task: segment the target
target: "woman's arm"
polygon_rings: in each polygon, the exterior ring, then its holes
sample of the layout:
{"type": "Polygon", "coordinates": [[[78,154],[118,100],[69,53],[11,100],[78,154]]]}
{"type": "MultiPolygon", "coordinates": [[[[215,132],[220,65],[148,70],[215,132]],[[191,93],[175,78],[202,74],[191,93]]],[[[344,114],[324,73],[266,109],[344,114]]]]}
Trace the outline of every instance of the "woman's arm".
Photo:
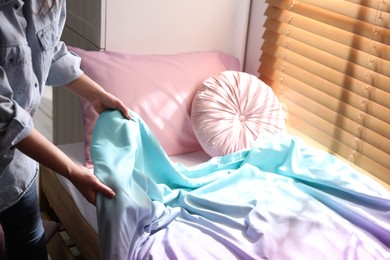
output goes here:
{"type": "MultiPolygon", "coordinates": [[[[95,175],[91,174],[86,167],[75,164],[72,160],[53,144],[43,136],[34,128],[28,137],[25,138],[16,145],[16,148],[38,162],[69,179],[90,203],[95,205],[96,201],[96,192],[100,192],[109,197],[115,197],[114,191],[99,181],[95,175]]],[[[79,96],[89,101],[94,107],[97,112],[100,113],[108,109],[117,109],[121,111],[125,118],[130,119],[130,114],[128,108],[124,105],[122,101],[106,91],[98,84],[87,76],[84,74],[65,86],[79,96]]]]}
{"type": "Polygon", "coordinates": [[[115,196],[114,191],[99,181],[96,176],[91,173],[87,168],[76,164],[59,149],[42,135],[34,128],[31,133],[31,134],[17,144],[16,148],[33,159],[69,179],[78,189],[89,202],[95,205],[96,201],[96,192],[100,192],[104,195],[111,198],[115,196]]]}

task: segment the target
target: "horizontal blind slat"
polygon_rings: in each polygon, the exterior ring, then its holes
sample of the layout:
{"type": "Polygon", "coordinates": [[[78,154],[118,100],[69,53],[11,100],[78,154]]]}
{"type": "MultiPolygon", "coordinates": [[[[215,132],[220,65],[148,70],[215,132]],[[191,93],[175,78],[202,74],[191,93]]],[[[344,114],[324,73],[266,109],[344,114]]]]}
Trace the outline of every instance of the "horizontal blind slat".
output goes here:
{"type": "MultiPolygon", "coordinates": [[[[346,67],[344,70],[339,71],[333,68],[323,65],[322,59],[311,59],[301,55],[298,53],[287,50],[286,49],[275,45],[268,41],[263,44],[262,49],[264,53],[299,67],[313,74],[324,77],[332,83],[346,88],[350,87],[350,82],[354,79],[363,82],[380,89],[386,93],[390,93],[390,78],[375,72],[371,72],[370,80],[366,78],[368,71],[357,66],[346,67]]],[[[383,106],[388,106],[390,102],[384,102],[383,106]]],[[[317,55],[321,56],[320,51],[317,55]]]]}
{"type": "MultiPolygon", "coordinates": [[[[299,2],[299,4],[295,4],[293,8],[289,11],[289,1],[281,0],[268,0],[271,6],[289,13],[289,17],[294,22],[295,18],[294,15],[296,14],[312,21],[305,26],[312,26],[312,24],[319,23],[327,24],[339,29],[377,41],[382,43],[388,45],[390,44],[390,29],[381,27],[381,30],[376,33],[373,33],[373,25],[369,23],[332,12],[313,6],[299,2]]],[[[330,34],[326,34],[326,37],[331,35],[330,34]]],[[[326,32],[319,31],[324,34],[326,32]]]]}
{"type": "Polygon", "coordinates": [[[366,0],[344,0],[346,1],[357,4],[375,9],[377,8],[382,11],[389,13],[390,13],[390,2],[381,1],[378,5],[378,1],[366,0]]]}
{"type": "MultiPolygon", "coordinates": [[[[324,120],[321,129],[329,129],[327,133],[340,140],[344,140],[344,143],[348,145],[355,135],[354,131],[356,128],[355,122],[327,108],[305,96],[291,89],[288,89],[286,95],[291,95],[288,101],[290,105],[290,111],[296,112],[298,106],[309,113],[324,120]],[[344,139],[340,134],[342,131],[344,139]]],[[[374,132],[367,128],[362,127],[360,134],[358,136],[361,141],[371,146],[371,149],[365,152],[361,151],[361,153],[367,154],[368,157],[373,158],[380,158],[384,155],[390,155],[390,149],[388,145],[386,145],[390,140],[387,138],[374,132]]],[[[382,163],[389,164],[390,169],[390,157],[388,162],[384,159],[382,159],[382,163]]],[[[304,118],[306,115],[301,114],[304,118]]]]}
{"type": "MultiPolygon", "coordinates": [[[[380,120],[376,117],[366,113],[362,114],[359,109],[357,109],[349,104],[344,102],[340,102],[340,100],[312,87],[286,74],[283,83],[290,86],[286,88],[283,95],[290,100],[294,97],[288,95],[290,89],[305,96],[312,101],[300,105],[306,107],[313,104],[313,110],[316,106],[313,102],[322,106],[322,110],[316,110],[317,113],[330,122],[344,129],[345,129],[353,135],[356,124],[360,124],[360,120],[359,116],[364,116],[364,127],[370,130],[372,138],[369,142],[390,154],[390,146],[385,144],[390,141],[390,124],[380,120]]],[[[281,73],[275,70],[274,73],[265,73],[268,80],[275,88],[274,90],[277,94],[279,91],[277,85],[273,82],[277,82],[280,77],[281,73]]],[[[268,69],[264,68],[264,73],[268,69]]],[[[260,79],[264,79],[262,75],[260,79]]]]}
{"type": "MultiPolygon", "coordinates": [[[[295,52],[312,59],[320,59],[321,57],[323,63],[329,63],[334,69],[338,69],[334,66],[349,66],[349,64],[355,64],[363,68],[371,70],[390,77],[390,61],[362,51],[358,50],[323,37],[300,29],[295,27],[291,28],[289,36],[283,34],[290,25],[280,23],[274,20],[268,20],[266,25],[269,30],[264,33],[263,37],[266,41],[295,52]],[[337,62],[332,60],[337,59],[337,58],[342,60],[337,62]],[[323,56],[316,55],[318,51],[323,56]],[[316,53],[311,56],[307,55],[312,53],[316,53]],[[277,29],[276,32],[273,28],[277,29]],[[307,50],[313,50],[310,52],[307,50]]],[[[390,53],[390,45],[383,48],[386,53],[390,53]]]]}
{"type": "MultiPolygon", "coordinates": [[[[375,5],[375,8],[372,8],[358,4],[355,4],[351,2],[346,1],[334,0],[321,1],[315,0],[301,0],[299,1],[310,5],[315,6],[322,9],[343,15],[348,17],[367,22],[371,24],[374,24],[378,22],[377,19],[378,13],[375,5]]],[[[380,20],[384,24],[377,24],[388,29],[390,20],[390,14],[383,10],[382,11],[382,19],[380,20]]]]}
{"type": "Polygon", "coordinates": [[[390,47],[388,44],[384,44],[380,42],[372,41],[372,39],[356,35],[352,32],[346,31],[330,25],[315,21],[306,17],[300,15],[294,14],[292,19],[292,13],[278,8],[268,7],[265,13],[270,19],[265,20],[264,28],[286,35],[291,35],[292,38],[297,37],[304,37],[295,35],[300,33],[300,31],[290,30],[287,26],[292,26],[300,30],[317,35],[323,39],[327,39],[341,44],[347,47],[359,50],[363,52],[368,53],[382,59],[389,60],[390,58],[390,47]],[[281,24],[275,24],[275,22],[279,22],[281,24]],[[279,27],[283,25],[283,29],[279,27]],[[321,34],[317,34],[320,30],[321,34]]]}
{"type": "MultiPolygon", "coordinates": [[[[320,117],[311,110],[309,111],[293,102],[286,101],[291,109],[290,120],[292,115],[296,116],[307,123],[309,122],[315,126],[317,130],[322,132],[329,136],[348,147],[349,147],[350,152],[353,147],[354,136],[340,128],[332,124],[320,117]]],[[[390,170],[390,154],[378,149],[370,144],[361,140],[359,140],[358,144],[360,149],[360,153],[362,154],[371,160],[386,167],[390,170]]],[[[301,102],[307,101],[309,100],[301,95],[301,102]]]]}
{"type": "MultiPolygon", "coordinates": [[[[332,147],[331,151],[335,153],[348,160],[351,149],[338,141],[320,131],[316,128],[310,123],[305,122],[293,114],[291,116],[291,125],[298,130],[304,134],[308,136],[314,140],[318,140],[321,144],[327,147],[332,147]]],[[[390,170],[384,166],[373,161],[363,155],[356,153],[355,158],[356,163],[355,164],[375,176],[387,183],[390,183],[390,170]]]]}

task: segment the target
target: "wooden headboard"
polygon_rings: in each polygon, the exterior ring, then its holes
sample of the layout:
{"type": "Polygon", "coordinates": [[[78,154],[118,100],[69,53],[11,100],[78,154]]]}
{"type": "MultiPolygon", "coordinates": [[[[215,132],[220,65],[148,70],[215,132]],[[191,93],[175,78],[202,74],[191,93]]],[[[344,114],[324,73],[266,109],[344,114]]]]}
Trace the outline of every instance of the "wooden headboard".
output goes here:
{"type": "MultiPolygon", "coordinates": [[[[119,0],[115,1],[107,0],[68,0],[68,18],[62,39],[66,44],[90,50],[103,50],[118,51],[136,54],[171,54],[198,51],[219,50],[238,58],[243,66],[245,53],[250,5],[251,0],[149,0],[145,1],[131,0],[119,0]]],[[[53,141],[57,144],[79,142],[83,140],[81,118],[78,99],[63,88],[55,88],[53,92],[53,141]]]]}

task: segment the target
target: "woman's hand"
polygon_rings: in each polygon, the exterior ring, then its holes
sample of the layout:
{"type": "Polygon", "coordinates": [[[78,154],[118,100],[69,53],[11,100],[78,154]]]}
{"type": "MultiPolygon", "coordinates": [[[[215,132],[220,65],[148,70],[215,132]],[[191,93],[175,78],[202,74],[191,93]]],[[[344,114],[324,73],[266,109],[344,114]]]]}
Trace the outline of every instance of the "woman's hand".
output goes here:
{"type": "Polygon", "coordinates": [[[87,100],[92,104],[94,108],[99,114],[109,109],[118,109],[122,113],[125,118],[130,119],[130,115],[129,110],[120,99],[111,94],[106,91],[98,84],[86,75],[84,74],[72,82],[66,85],[67,88],[81,97],[87,100]]]}
{"type": "Polygon", "coordinates": [[[91,99],[90,102],[93,106],[94,108],[99,114],[109,109],[118,109],[122,113],[125,118],[130,119],[130,115],[129,110],[124,104],[123,102],[113,95],[105,91],[94,97],[94,99],[91,99]]]}
{"type": "Polygon", "coordinates": [[[98,178],[94,175],[85,167],[79,166],[74,172],[70,174],[69,179],[88,201],[94,205],[96,205],[96,193],[98,192],[102,193],[105,197],[111,198],[115,197],[115,192],[110,188],[100,182],[98,178]]]}
{"type": "Polygon", "coordinates": [[[17,144],[15,147],[28,156],[29,156],[38,162],[69,179],[89,202],[95,205],[96,203],[96,192],[100,192],[107,197],[112,198],[115,196],[115,192],[110,188],[104,184],[92,173],[85,167],[78,165],[74,162],[64,153],[49,141],[41,134],[36,129],[32,129],[32,133],[17,144]]]}

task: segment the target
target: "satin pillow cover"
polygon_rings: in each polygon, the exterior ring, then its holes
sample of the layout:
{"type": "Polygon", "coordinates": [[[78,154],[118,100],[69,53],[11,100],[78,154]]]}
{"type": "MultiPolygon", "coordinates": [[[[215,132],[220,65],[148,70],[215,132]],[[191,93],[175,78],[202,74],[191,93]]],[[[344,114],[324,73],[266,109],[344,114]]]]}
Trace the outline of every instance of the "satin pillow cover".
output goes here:
{"type": "Polygon", "coordinates": [[[219,74],[209,77],[198,90],[193,100],[191,116],[192,126],[196,136],[203,149],[212,157],[223,155],[238,151],[244,149],[250,148],[259,135],[272,133],[272,134],[284,131],[285,127],[285,119],[283,110],[277,98],[270,87],[256,77],[247,73],[235,71],[226,71],[219,74]]]}
{"type": "MultiPolygon", "coordinates": [[[[195,93],[205,79],[214,74],[227,70],[239,70],[239,60],[221,52],[199,52],[171,55],[135,55],[124,53],[104,51],[87,51],[69,46],[69,50],[82,57],[81,69],[107,91],[122,99],[129,108],[141,116],[156,136],[168,155],[185,153],[202,150],[192,130],[190,114],[192,100],[195,93]]],[[[91,137],[98,115],[90,104],[82,98],[81,105],[83,118],[86,166],[92,167],[90,152],[91,137]]]]}

